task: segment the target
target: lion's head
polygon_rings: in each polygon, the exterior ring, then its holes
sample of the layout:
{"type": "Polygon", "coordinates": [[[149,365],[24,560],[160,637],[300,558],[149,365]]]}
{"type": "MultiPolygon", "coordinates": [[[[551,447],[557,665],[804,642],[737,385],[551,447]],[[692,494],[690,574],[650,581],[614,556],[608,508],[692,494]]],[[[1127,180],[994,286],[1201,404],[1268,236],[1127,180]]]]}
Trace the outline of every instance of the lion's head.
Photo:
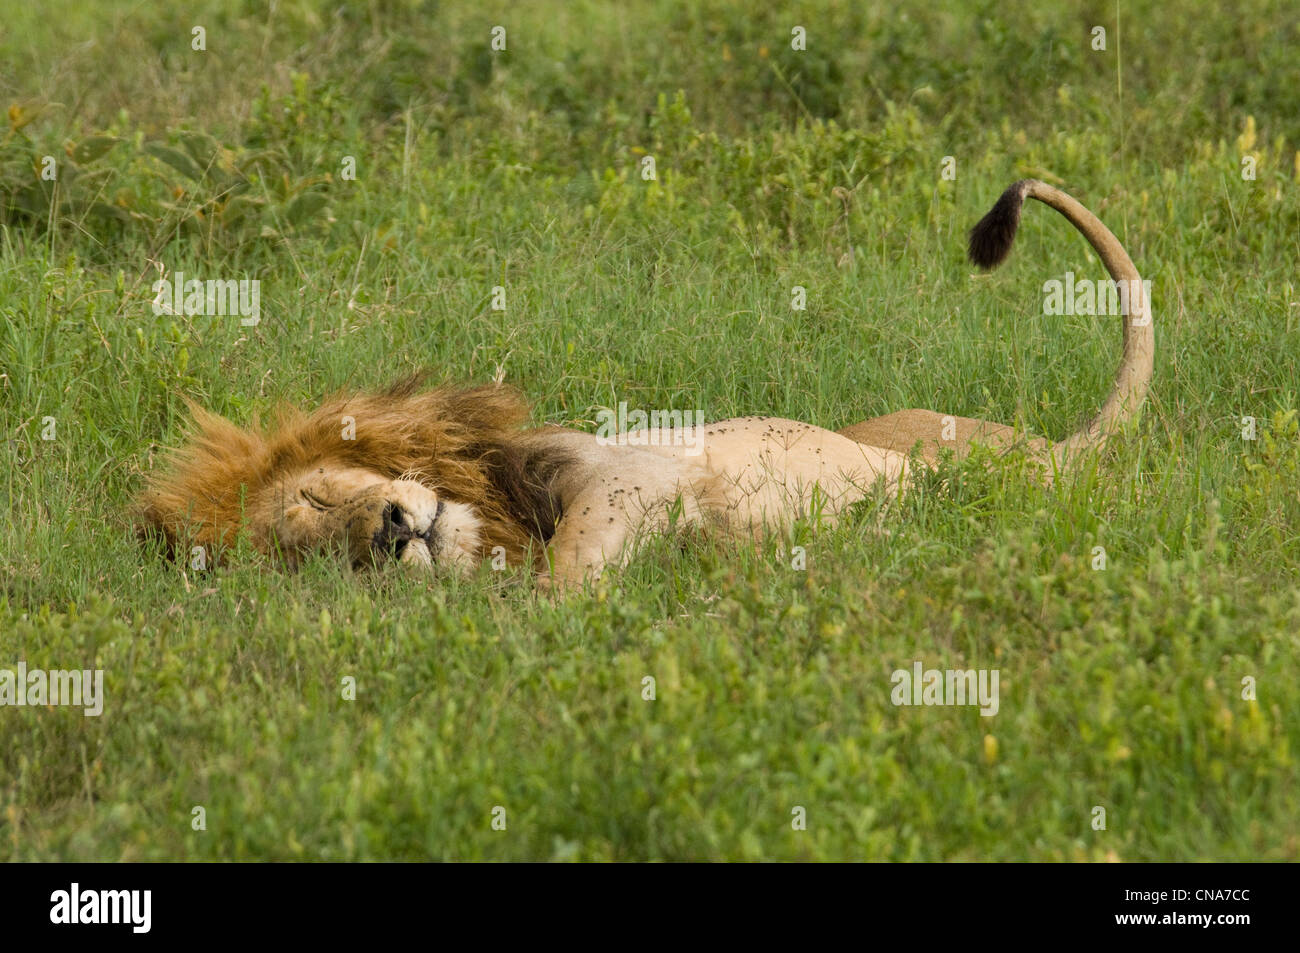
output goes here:
{"type": "Polygon", "coordinates": [[[151,476],[137,506],[144,533],[161,537],[174,555],[202,545],[214,558],[242,532],[264,553],[282,555],[292,565],[308,552],[325,548],[342,553],[355,567],[386,559],[467,570],[502,546],[509,564],[537,561],[561,514],[550,484],[563,462],[556,453],[524,438],[529,406],[511,389],[501,386],[422,389],[423,375],[415,375],[382,392],[335,396],[311,414],[284,408],[270,427],[245,429],[191,405],[194,421],[186,442],[162,471],[151,476]]]}

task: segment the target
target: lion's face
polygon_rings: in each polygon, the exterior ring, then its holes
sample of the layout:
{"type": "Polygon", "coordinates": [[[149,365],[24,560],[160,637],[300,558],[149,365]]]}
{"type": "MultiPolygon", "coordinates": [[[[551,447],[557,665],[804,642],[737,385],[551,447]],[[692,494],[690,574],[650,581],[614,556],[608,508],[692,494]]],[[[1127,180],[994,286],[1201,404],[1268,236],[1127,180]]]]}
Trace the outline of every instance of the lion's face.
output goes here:
{"type": "Polygon", "coordinates": [[[552,485],[568,457],[567,451],[538,444],[521,429],[529,414],[527,404],[512,390],[494,384],[469,389],[421,388],[418,374],[383,391],[336,395],[310,414],[282,407],[271,426],[243,428],[193,405],[186,443],[149,477],[135,507],[141,535],[160,538],[173,557],[188,555],[201,546],[216,559],[243,534],[261,551],[296,564],[309,552],[335,552],[355,566],[397,563],[470,572],[486,558],[504,554],[508,566],[536,566],[560,516],[552,485]]]}
{"type": "Polygon", "coordinates": [[[281,550],[297,555],[320,549],[339,552],[356,568],[393,561],[428,568],[437,566],[467,573],[475,566],[481,542],[481,522],[469,505],[439,498],[439,494],[413,479],[390,479],[367,469],[324,465],[302,471],[283,481],[265,505],[259,521],[281,550]]]}

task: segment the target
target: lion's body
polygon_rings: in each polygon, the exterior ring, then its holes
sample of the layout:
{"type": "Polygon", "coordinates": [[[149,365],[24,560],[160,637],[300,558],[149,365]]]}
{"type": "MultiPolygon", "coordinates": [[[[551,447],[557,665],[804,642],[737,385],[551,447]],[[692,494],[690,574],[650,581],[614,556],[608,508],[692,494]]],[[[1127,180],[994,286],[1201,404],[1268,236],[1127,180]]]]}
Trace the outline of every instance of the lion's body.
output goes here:
{"type": "Polygon", "coordinates": [[[867,420],[841,429],[838,433],[856,442],[906,453],[915,449],[927,464],[934,466],[939,463],[945,450],[952,451],[955,459],[963,459],[976,444],[1002,451],[1022,448],[1028,455],[1041,459],[1051,451],[1051,443],[1043,438],[1030,436],[1007,425],[972,418],[941,414],[934,411],[919,409],[907,409],[867,420]]]}
{"type": "MultiPolygon", "coordinates": [[[[626,560],[638,539],[677,526],[706,524],[739,536],[784,526],[813,510],[829,521],[869,493],[896,494],[911,459],[933,467],[947,448],[961,458],[976,442],[1004,450],[1019,446],[1044,465],[1048,478],[1077,453],[1098,447],[1118,426],[1136,415],[1151,376],[1153,349],[1149,305],[1140,293],[1124,319],[1125,352],[1110,395],[1096,419],[1060,444],[1028,436],[1005,425],[922,410],[899,411],[832,432],[810,424],[774,417],[745,417],[697,425],[687,441],[679,430],[643,430],[613,442],[562,427],[525,428],[530,409],[506,386],[422,390],[416,377],[385,391],[335,397],[310,415],[290,409],[267,431],[245,430],[196,408],[192,438],[167,471],[153,477],[140,505],[146,531],[163,535],[172,550],[220,549],[244,531],[258,549],[296,561],[307,552],[332,546],[357,566],[380,558],[467,571],[487,560],[530,566],[555,584],[574,585],[626,560]]],[[[1025,196],[1037,198],[1064,213],[1095,247],[1115,281],[1137,279],[1137,272],[1114,236],[1081,205],[1053,188],[1029,180],[1013,185],[971,233],[971,258],[989,268],[1008,253],[1025,196]]]]}
{"type": "Polygon", "coordinates": [[[906,471],[907,457],[902,453],[861,444],[822,428],[780,417],[743,417],[703,424],[688,448],[674,431],[653,428],[630,435],[638,444],[602,445],[594,435],[569,431],[540,432],[532,437],[563,448],[572,461],[555,487],[564,514],[549,545],[556,579],[568,583],[598,575],[607,563],[628,558],[634,540],[663,530],[671,523],[678,526],[711,525],[738,536],[788,526],[792,520],[814,511],[828,521],[877,488],[885,494],[895,492],[906,471]]]}
{"type": "Polygon", "coordinates": [[[464,570],[499,555],[510,565],[529,564],[566,584],[597,576],[608,562],[627,558],[634,540],[674,525],[706,525],[741,533],[781,527],[814,508],[828,520],[879,485],[887,492],[896,488],[906,465],[905,455],[859,444],[822,428],[781,418],[749,417],[701,425],[687,446],[678,431],[638,430],[622,442],[604,444],[592,434],[557,427],[519,428],[525,405],[506,387],[419,391],[412,380],[383,393],[333,400],[312,415],[286,414],[267,435],[252,434],[202,412],[185,457],[154,485],[145,514],[177,548],[219,550],[246,528],[255,547],[296,559],[330,540],[357,565],[388,547],[406,563],[445,563],[464,570]],[[471,403],[478,416],[455,413],[471,403]]]}

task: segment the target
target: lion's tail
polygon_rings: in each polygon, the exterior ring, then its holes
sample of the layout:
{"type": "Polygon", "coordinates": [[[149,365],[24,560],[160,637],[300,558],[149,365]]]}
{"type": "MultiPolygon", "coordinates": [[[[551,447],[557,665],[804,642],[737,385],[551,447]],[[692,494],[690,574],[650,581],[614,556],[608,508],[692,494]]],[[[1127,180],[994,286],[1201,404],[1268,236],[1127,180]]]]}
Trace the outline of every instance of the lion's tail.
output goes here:
{"type": "Polygon", "coordinates": [[[970,232],[969,256],[974,265],[990,270],[1004,260],[1010,251],[1017,229],[1025,197],[1032,197],[1056,209],[1078,229],[1097,252],[1118,289],[1123,330],[1123,354],[1110,391],[1098,414],[1085,426],[1052,447],[1052,455],[1057,464],[1081,450],[1100,447],[1114,433],[1138,415],[1153,374],[1154,356],[1153,320],[1144,285],[1130,257],[1111,231],[1092,213],[1069,195],[1040,181],[1028,179],[1013,183],[970,232]]]}

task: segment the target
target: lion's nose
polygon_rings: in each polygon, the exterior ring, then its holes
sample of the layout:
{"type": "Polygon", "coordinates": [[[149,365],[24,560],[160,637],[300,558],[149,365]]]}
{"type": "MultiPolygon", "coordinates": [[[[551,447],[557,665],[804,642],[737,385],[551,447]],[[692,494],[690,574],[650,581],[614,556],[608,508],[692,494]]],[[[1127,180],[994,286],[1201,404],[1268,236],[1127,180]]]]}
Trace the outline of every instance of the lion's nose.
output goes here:
{"type": "Polygon", "coordinates": [[[381,525],[372,538],[372,545],[375,549],[400,559],[407,545],[416,535],[410,526],[410,520],[401,507],[394,503],[388,503],[384,508],[381,519],[381,525]]]}

